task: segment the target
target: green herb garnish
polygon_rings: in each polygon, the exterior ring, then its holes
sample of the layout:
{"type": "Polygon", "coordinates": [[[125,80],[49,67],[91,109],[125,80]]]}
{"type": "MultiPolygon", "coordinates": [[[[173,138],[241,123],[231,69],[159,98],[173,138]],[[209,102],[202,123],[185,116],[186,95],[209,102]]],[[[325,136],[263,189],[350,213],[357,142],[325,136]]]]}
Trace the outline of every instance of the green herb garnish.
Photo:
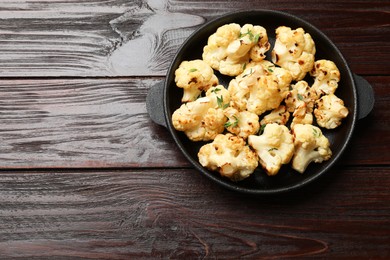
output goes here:
{"type": "Polygon", "coordinates": [[[318,138],[319,137],[321,136],[321,131],[320,133],[317,129],[313,128],[313,133],[314,137],[318,138]]]}
{"type": "Polygon", "coordinates": [[[299,100],[303,101],[304,99],[302,95],[298,93],[297,95],[299,100]]]}
{"type": "Polygon", "coordinates": [[[211,93],[215,93],[215,94],[220,91],[222,90],[220,88],[216,88],[212,90],[211,89],[211,93]]]}
{"type": "Polygon", "coordinates": [[[263,134],[264,130],[266,126],[266,124],[262,124],[260,127],[259,131],[259,135],[263,134]]]}
{"type": "Polygon", "coordinates": [[[235,116],[233,116],[235,120],[233,123],[230,121],[226,122],[224,125],[226,128],[231,127],[236,127],[238,125],[239,121],[239,119],[235,116]]]}
{"type": "Polygon", "coordinates": [[[218,107],[224,109],[228,107],[230,105],[228,104],[224,104],[223,97],[223,96],[218,97],[217,95],[217,103],[218,107]]]}
{"type": "Polygon", "coordinates": [[[196,68],[192,68],[188,71],[190,72],[194,72],[198,70],[196,68]]]}

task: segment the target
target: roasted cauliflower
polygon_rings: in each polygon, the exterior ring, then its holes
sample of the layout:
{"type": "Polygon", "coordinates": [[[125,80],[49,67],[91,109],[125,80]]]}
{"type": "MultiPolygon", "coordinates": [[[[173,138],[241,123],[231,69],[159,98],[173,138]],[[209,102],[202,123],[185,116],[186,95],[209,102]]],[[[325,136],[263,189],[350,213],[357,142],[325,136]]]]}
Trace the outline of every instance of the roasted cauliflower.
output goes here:
{"type": "Polygon", "coordinates": [[[315,126],[307,124],[295,124],[292,129],[292,131],[294,138],[295,153],[292,160],[292,168],[301,173],[303,173],[311,162],[320,163],[330,159],[332,155],[332,152],[330,148],[330,143],[328,139],[324,136],[319,128],[315,126]]]}
{"type": "Polygon", "coordinates": [[[279,84],[279,80],[277,76],[267,72],[260,64],[252,67],[245,69],[243,73],[230,81],[228,88],[231,98],[231,106],[241,111],[247,110],[256,114],[260,115],[267,111],[278,107],[288,93],[288,86],[284,84],[279,84]]]}
{"type": "Polygon", "coordinates": [[[190,102],[181,105],[172,115],[172,124],[176,130],[184,132],[191,141],[206,141],[213,140],[217,134],[221,133],[225,130],[224,126],[227,120],[226,116],[224,114],[223,109],[227,107],[229,103],[229,96],[227,91],[222,85],[210,88],[206,93],[206,96],[190,102]]]}
{"type": "Polygon", "coordinates": [[[235,76],[239,74],[243,71],[245,64],[247,64],[251,58],[257,61],[265,58],[265,53],[270,47],[265,29],[260,26],[254,26],[250,24],[246,24],[241,28],[239,24],[231,23],[219,27],[216,32],[209,37],[207,44],[204,48],[202,56],[203,60],[210,65],[213,69],[217,70],[222,74],[231,76],[235,76]]]}
{"type": "Polygon", "coordinates": [[[213,142],[206,144],[200,148],[198,155],[199,161],[202,166],[214,171],[218,171],[221,175],[230,179],[233,181],[240,181],[250,176],[258,166],[258,161],[256,153],[251,150],[243,139],[237,136],[227,133],[226,135],[220,134],[216,136],[213,142]]]}
{"type": "Polygon", "coordinates": [[[343,118],[347,117],[348,113],[349,113],[348,109],[344,105],[344,101],[333,94],[323,96],[315,102],[316,107],[314,110],[314,114],[316,118],[317,124],[322,127],[329,129],[333,129],[337,127],[341,124],[343,118]]]}
{"type": "Polygon", "coordinates": [[[293,80],[297,81],[302,80],[305,76],[313,67],[315,58],[314,57],[316,50],[314,42],[310,34],[306,33],[302,28],[298,28],[293,30],[289,27],[281,26],[276,29],[276,39],[274,47],[271,54],[273,62],[283,68],[291,72],[293,80]]]}
{"type": "Polygon", "coordinates": [[[246,140],[250,134],[251,135],[256,134],[259,130],[260,126],[259,121],[259,116],[254,113],[247,111],[239,111],[234,108],[230,107],[226,109],[225,108],[224,113],[228,120],[225,124],[226,129],[230,132],[246,140]]]}
{"type": "Polygon", "coordinates": [[[260,163],[268,175],[272,176],[277,174],[283,164],[288,164],[290,161],[294,153],[294,148],[293,137],[290,133],[289,129],[285,126],[274,123],[272,123],[265,126],[263,134],[259,136],[253,135],[248,136],[248,143],[256,152],[258,154],[260,163]]]}
{"type": "Polygon", "coordinates": [[[306,113],[310,113],[313,111],[314,103],[311,92],[311,88],[310,87],[306,81],[300,80],[302,81],[299,81],[295,84],[291,85],[291,89],[288,93],[286,97],[285,102],[287,106],[288,111],[292,113],[294,117],[304,117],[306,113]]]}
{"type": "Polygon", "coordinates": [[[333,61],[325,60],[319,60],[314,63],[313,69],[309,72],[315,79],[315,80],[311,88],[313,93],[317,99],[324,95],[336,93],[335,92],[338,86],[338,82],[340,81],[340,74],[339,70],[336,65],[333,61]]]}
{"type": "Polygon", "coordinates": [[[282,105],[281,105],[279,107],[273,110],[268,114],[264,116],[262,120],[260,121],[260,125],[264,125],[268,124],[275,123],[282,125],[286,125],[290,117],[290,113],[287,111],[286,106],[282,105]]]}
{"type": "Polygon", "coordinates": [[[300,117],[293,117],[292,121],[290,125],[290,128],[294,128],[292,127],[296,124],[313,124],[313,113],[309,112],[307,112],[304,116],[300,117]]]}
{"type": "Polygon", "coordinates": [[[193,101],[201,95],[202,91],[206,91],[212,86],[218,85],[218,79],[213,70],[207,63],[202,60],[197,59],[199,60],[183,61],[175,72],[175,80],[176,84],[179,88],[183,88],[184,94],[183,92],[182,102],[186,102],[193,101]]]}

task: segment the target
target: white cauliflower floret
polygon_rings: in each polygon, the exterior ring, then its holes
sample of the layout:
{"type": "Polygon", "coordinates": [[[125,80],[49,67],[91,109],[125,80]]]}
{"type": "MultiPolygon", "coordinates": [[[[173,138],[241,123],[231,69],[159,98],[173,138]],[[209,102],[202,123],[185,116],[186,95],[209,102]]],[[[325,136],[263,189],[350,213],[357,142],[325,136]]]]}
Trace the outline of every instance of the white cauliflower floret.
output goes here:
{"type": "Polygon", "coordinates": [[[194,101],[196,99],[201,95],[202,91],[206,91],[212,86],[218,85],[218,79],[214,73],[213,69],[205,62],[202,60],[194,60],[190,61],[183,61],[175,72],[175,80],[176,84],[179,88],[183,88],[184,91],[182,99],[182,102],[194,101]]]}
{"type": "Polygon", "coordinates": [[[230,99],[227,91],[222,85],[210,88],[206,93],[206,97],[199,98],[194,101],[185,103],[172,114],[172,121],[173,125],[176,130],[184,132],[191,141],[206,141],[213,140],[217,134],[224,132],[224,124],[226,123],[227,119],[222,110],[227,107],[230,99]]]}
{"type": "Polygon", "coordinates": [[[224,110],[225,116],[227,116],[228,120],[225,124],[226,129],[230,132],[244,139],[247,139],[249,135],[256,134],[259,130],[260,126],[259,121],[259,116],[254,113],[247,111],[239,111],[234,108],[230,107],[224,110]]]}
{"type": "Polygon", "coordinates": [[[251,25],[244,25],[242,29],[242,32],[246,30],[253,35],[254,39],[254,42],[258,42],[251,48],[250,53],[250,59],[253,61],[261,61],[265,59],[266,57],[265,53],[270,49],[270,44],[268,40],[268,36],[265,28],[257,25],[250,28],[251,25]]]}
{"type": "MultiPolygon", "coordinates": [[[[278,85],[279,85],[279,88],[284,90],[287,91],[290,84],[292,80],[292,76],[290,72],[289,71],[279,67],[276,67],[272,62],[265,60],[261,60],[263,61],[257,61],[259,62],[252,61],[244,67],[248,70],[247,71],[251,68],[255,67],[259,65],[263,67],[263,71],[262,75],[271,75],[271,74],[276,76],[278,85]]],[[[240,74],[245,76],[245,73],[240,74]]]]}
{"type": "Polygon", "coordinates": [[[248,136],[248,143],[256,152],[258,154],[260,163],[265,170],[269,176],[276,175],[279,171],[282,165],[289,163],[294,153],[294,148],[293,137],[286,126],[274,123],[265,125],[263,134],[259,136],[253,135],[248,136]]]}
{"type": "Polygon", "coordinates": [[[298,81],[303,79],[307,73],[313,68],[314,61],[314,57],[316,50],[314,42],[310,34],[306,33],[302,28],[298,28],[294,30],[285,26],[281,26],[276,29],[276,39],[274,48],[272,52],[272,61],[283,68],[290,71],[294,80],[298,81]]]}
{"type": "Polygon", "coordinates": [[[287,121],[288,122],[290,115],[291,114],[287,111],[286,106],[282,105],[279,106],[279,107],[273,110],[268,114],[264,116],[262,120],[260,121],[260,125],[264,125],[274,123],[276,123],[280,125],[286,125],[287,121]]]}
{"type": "Polygon", "coordinates": [[[320,163],[330,159],[332,155],[329,140],[324,136],[319,128],[315,126],[307,124],[297,124],[292,128],[292,132],[294,136],[295,153],[292,162],[292,168],[301,173],[303,173],[311,162],[320,163]]]}
{"type": "Polygon", "coordinates": [[[214,87],[211,87],[206,93],[206,97],[210,97],[211,107],[216,108],[220,108],[224,109],[228,107],[230,102],[230,94],[228,90],[222,85],[218,85],[214,87]]]}
{"type": "Polygon", "coordinates": [[[289,112],[292,112],[294,117],[304,117],[307,113],[311,113],[313,110],[314,105],[314,101],[312,97],[311,89],[310,87],[306,81],[300,80],[302,81],[299,81],[295,84],[291,85],[291,89],[287,95],[285,102],[287,106],[289,112]]]}
{"type": "Polygon", "coordinates": [[[315,79],[315,80],[312,86],[312,91],[318,99],[323,95],[331,94],[335,93],[338,86],[338,82],[340,81],[340,74],[339,70],[334,62],[327,60],[319,60],[315,62],[315,63],[313,68],[310,73],[315,79]]]}
{"type": "Polygon", "coordinates": [[[199,161],[202,166],[214,171],[218,171],[221,175],[230,179],[233,181],[240,181],[250,176],[254,171],[258,165],[257,155],[248,147],[243,139],[229,133],[225,135],[221,134],[217,135],[213,142],[202,146],[198,154],[199,161]]]}
{"type": "Polygon", "coordinates": [[[210,36],[206,45],[203,50],[202,59],[214,69],[218,70],[222,74],[231,76],[235,76],[241,73],[246,63],[248,63],[250,58],[258,60],[265,57],[264,53],[269,49],[268,37],[264,28],[260,26],[254,26],[250,24],[246,24],[241,28],[239,24],[231,23],[219,27],[215,33],[210,36]]]}
{"type": "Polygon", "coordinates": [[[344,105],[344,101],[333,94],[329,94],[321,97],[320,99],[316,101],[316,108],[314,109],[314,113],[317,122],[319,126],[329,129],[334,129],[340,125],[343,118],[347,117],[348,113],[349,113],[348,109],[344,105]]]}
{"type": "Polygon", "coordinates": [[[247,110],[261,116],[265,111],[277,108],[283,100],[288,92],[288,86],[284,86],[283,84],[279,85],[279,79],[275,75],[268,73],[260,64],[246,69],[245,69],[243,73],[230,81],[228,89],[231,96],[231,106],[241,111],[247,110]]]}
{"type": "Polygon", "coordinates": [[[303,117],[293,117],[293,119],[290,125],[290,128],[294,128],[292,127],[296,124],[313,124],[313,114],[311,112],[307,112],[303,117]]]}

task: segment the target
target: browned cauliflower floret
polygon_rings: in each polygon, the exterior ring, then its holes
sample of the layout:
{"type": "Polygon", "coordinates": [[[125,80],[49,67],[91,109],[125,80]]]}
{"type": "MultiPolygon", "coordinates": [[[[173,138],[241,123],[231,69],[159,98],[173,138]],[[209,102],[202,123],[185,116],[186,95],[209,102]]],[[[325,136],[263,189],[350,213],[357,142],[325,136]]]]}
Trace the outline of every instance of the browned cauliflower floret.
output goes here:
{"type": "Polygon", "coordinates": [[[222,85],[210,88],[206,93],[206,97],[199,98],[194,101],[185,103],[172,114],[172,121],[173,125],[176,130],[185,132],[188,138],[193,141],[206,141],[213,140],[217,134],[224,132],[224,124],[226,123],[227,119],[222,110],[227,107],[229,103],[229,97],[228,92],[222,85]]]}
{"type": "Polygon", "coordinates": [[[215,33],[210,36],[206,45],[203,50],[202,59],[214,69],[218,70],[222,74],[231,76],[235,76],[241,73],[246,63],[248,63],[250,58],[260,60],[265,57],[265,53],[269,48],[268,38],[265,29],[260,26],[254,26],[250,24],[246,24],[241,28],[239,24],[231,23],[219,27],[215,33]]]}
{"type": "Polygon", "coordinates": [[[315,126],[307,124],[297,124],[292,128],[292,132],[294,136],[295,153],[292,162],[292,168],[301,173],[303,173],[311,162],[320,163],[330,159],[332,155],[329,140],[324,136],[319,128],[315,126]]]}
{"type": "Polygon", "coordinates": [[[286,105],[289,112],[292,112],[294,117],[304,117],[306,113],[311,113],[313,110],[314,105],[314,101],[312,97],[311,89],[307,82],[302,80],[300,81],[299,81],[295,84],[291,85],[291,90],[289,91],[285,100],[286,105]]]}
{"type": "Polygon", "coordinates": [[[273,123],[271,124],[267,124],[262,135],[258,136],[254,135],[250,135],[248,138],[248,143],[256,152],[258,154],[260,163],[267,173],[267,174],[271,176],[277,174],[283,164],[289,163],[294,153],[294,148],[293,137],[286,126],[273,123]]]}
{"type": "Polygon", "coordinates": [[[260,127],[259,122],[259,116],[254,113],[247,111],[239,111],[234,108],[230,107],[226,109],[225,108],[224,112],[228,119],[228,120],[225,124],[226,129],[230,132],[244,139],[247,139],[249,135],[256,134],[259,130],[260,127]]]}
{"type": "Polygon", "coordinates": [[[320,99],[316,101],[316,107],[314,113],[317,122],[319,126],[329,129],[334,129],[340,125],[343,118],[347,117],[348,113],[349,113],[348,109],[344,106],[344,102],[334,94],[330,94],[321,97],[320,99]]]}
{"type": "Polygon", "coordinates": [[[288,122],[290,115],[291,114],[287,111],[286,106],[282,105],[279,106],[279,107],[273,110],[268,114],[264,116],[262,120],[260,121],[260,125],[264,125],[272,123],[276,123],[282,125],[286,125],[287,121],[288,122]]]}
{"type": "MultiPolygon", "coordinates": [[[[254,26],[250,29],[250,25],[244,25],[242,29],[242,31],[248,30],[247,31],[247,33],[252,34],[254,38],[255,39],[253,40],[258,42],[251,48],[250,53],[250,59],[253,61],[261,61],[265,59],[266,57],[266,53],[270,48],[270,42],[269,44],[267,33],[265,28],[260,26],[254,26]]],[[[247,36],[251,37],[250,35],[247,36]]]]}
{"type": "Polygon", "coordinates": [[[288,93],[288,86],[284,84],[279,84],[279,80],[277,76],[269,72],[260,65],[256,65],[245,69],[243,73],[238,76],[234,79],[230,81],[228,89],[231,96],[231,106],[241,111],[247,110],[261,116],[265,111],[274,109],[278,107],[288,93]]]}
{"type": "Polygon", "coordinates": [[[302,28],[298,28],[294,30],[285,26],[281,26],[276,29],[276,39],[274,48],[272,52],[272,60],[274,63],[291,72],[293,79],[297,81],[301,80],[305,77],[306,73],[310,71],[313,67],[314,61],[314,57],[316,50],[314,42],[310,34],[306,33],[302,28]]]}
{"type": "Polygon", "coordinates": [[[319,60],[315,62],[312,71],[311,69],[310,75],[316,78],[312,86],[312,91],[314,95],[315,95],[317,99],[324,95],[336,93],[335,92],[338,86],[338,82],[340,81],[340,73],[337,67],[334,62],[327,60],[319,60]]]}
{"type": "Polygon", "coordinates": [[[218,79],[214,73],[213,69],[205,62],[202,60],[193,60],[191,61],[183,61],[175,72],[175,79],[176,85],[184,90],[182,102],[194,101],[196,99],[201,95],[202,91],[206,91],[212,86],[218,85],[218,79]]]}
{"type": "Polygon", "coordinates": [[[225,135],[221,134],[217,135],[213,142],[202,146],[198,154],[199,161],[202,166],[214,171],[218,171],[221,175],[230,179],[233,181],[240,181],[250,176],[254,171],[258,165],[257,155],[248,147],[243,139],[229,133],[225,135]]]}
{"type": "Polygon", "coordinates": [[[290,125],[290,128],[294,128],[292,127],[296,124],[313,124],[313,113],[309,112],[308,112],[302,117],[293,117],[293,119],[290,125]]]}

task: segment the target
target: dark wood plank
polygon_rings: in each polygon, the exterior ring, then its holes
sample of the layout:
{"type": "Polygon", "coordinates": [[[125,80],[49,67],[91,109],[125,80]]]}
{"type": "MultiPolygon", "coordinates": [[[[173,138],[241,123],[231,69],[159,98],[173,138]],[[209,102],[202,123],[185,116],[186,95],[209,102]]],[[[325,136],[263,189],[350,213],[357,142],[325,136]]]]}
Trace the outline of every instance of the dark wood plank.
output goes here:
{"type": "Polygon", "coordinates": [[[44,80],[0,80],[0,87],[0,152],[0,167],[4,168],[95,167],[143,167],[174,166],[183,165],[184,160],[172,140],[168,131],[152,122],[147,113],[145,103],[146,92],[153,85],[161,79],[132,79],[44,80]]]}
{"type": "Polygon", "coordinates": [[[27,76],[127,76],[164,75],[175,53],[182,42],[201,24],[222,14],[240,9],[258,8],[282,10],[299,16],[315,25],[331,38],[344,54],[354,72],[367,75],[371,74],[380,75],[389,74],[390,44],[387,39],[390,32],[389,20],[390,5],[388,1],[365,2],[359,1],[348,2],[332,1],[321,3],[314,1],[286,1],[276,0],[268,2],[248,0],[244,1],[153,1],[126,1],[122,0],[96,1],[92,0],[82,1],[65,0],[61,1],[33,1],[26,3],[11,0],[0,2],[1,35],[0,40],[0,75],[13,77],[27,76]]]}
{"type": "Polygon", "coordinates": [[[300,192],[277,197],[261,197],[255,198],[231,192],[211,183],[206,178],[191,170],[142,170],[102,172],[60,172],[0,173],[0,250],[2,258],[18,257],[44,259],[66,257],[91,259],[178,258],[229,258],[236,259],[240,257],[255,258],[311,257],[330,258],[390,258],[390,181],[388,168],[351,168],[339,168],[339,173],[325,178],[300,192]]]}
{"type": "MultiPolygon", "coordinates": [[[[153,123],[148,116],[145,105],[146,92],[163,77],[155,79],[72,79],[0,80],[0,168],[44,168],[57,167],[61,168],[72,167],[185,167],[189,165],[174,143],[168,131],[164,128],[153,123]]],[[[390,116],[388,108],[390,97],[387,89],[390,83],[390,77],[366,77],[375,89],[376,103],[371,115],[357,124],[356,133],[351,143],[350,151],[346,153],[344,164],[367,165],[389,164],[390,160],[389,146],[390,116]]]]}

